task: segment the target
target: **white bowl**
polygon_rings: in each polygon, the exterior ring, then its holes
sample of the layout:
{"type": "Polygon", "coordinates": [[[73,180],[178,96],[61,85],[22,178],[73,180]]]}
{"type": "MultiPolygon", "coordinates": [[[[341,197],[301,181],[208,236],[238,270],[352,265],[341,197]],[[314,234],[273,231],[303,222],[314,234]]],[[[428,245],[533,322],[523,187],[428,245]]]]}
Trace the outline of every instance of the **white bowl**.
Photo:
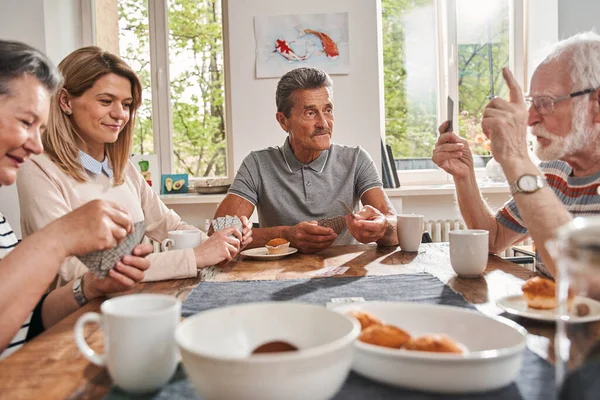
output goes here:
{"type": "Polygon", "coordinates": [[[271,400],[329,399],[337,393],[344,382],[351,367],[354,350],[354,342],[360,331],[360,326],[354,319],[320,306],[287,302],[266,302],[229,306],[205,311],[188,318],[177,326],[175,334],[176,341],[181,351],[182,361],[188,376],[200,395],[207,400],[220,399],[271,400]],[[270,341],[285,341],[297,347],[299,351],[251,355],[252,351],[259,346],[270,341]]]}
{"type": "Polygon", "coordinates": [[[439,305],[393,302],[366,302],[341,305],[334,308],[338,312],[345,313],[351,310],[365,311],[381,319],[384,323],[394,325],[406,331],[413,336],[441,333],[448,335],[469,350],[464,354],[438,353],[393,349],[369,344],[357,340],[353,370],[359,374],[376,381],[396,386],[438,393],[473,393],[498,389],[511,383],[519,372],[522,361],[522,354],[526,344],[526,330],[514,322],[502,317],[490,318],[476,311],[458,307],[439,305]]]}

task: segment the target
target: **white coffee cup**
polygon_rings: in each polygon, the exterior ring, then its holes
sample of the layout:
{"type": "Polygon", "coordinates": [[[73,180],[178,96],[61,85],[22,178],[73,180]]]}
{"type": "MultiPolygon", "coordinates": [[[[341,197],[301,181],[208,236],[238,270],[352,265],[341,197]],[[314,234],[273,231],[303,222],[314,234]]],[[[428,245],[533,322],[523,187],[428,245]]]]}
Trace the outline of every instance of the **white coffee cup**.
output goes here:
{"type": "Polygon", "coordinates": [[[481,275],[486,268],[488,259],[489,247],[488,241],[489,233],[487,230],[457,230],[449,232],[450,252],[450,259],[453,270],[461,277],[477,277],[481,275]]]}
{"type": "Polygon", "coordinates": [[[397,216],[397,229],[399,245],[402,251],[409,252],[414,252],[418,251],[422,239],[423,229],[423,215],[413,214],[402,214],[397,216]]]}
{"type": "Polygon", "coordinates": [[[197,246],[201,243],[202,239],[202,233],[198,230],[179,230],[175,231],[168,231],[168,237],[161,242],[161,251],[165,251],[169,249],[178,249],[193,248],[197,246]]]}
{"type": "Polygon", "coordinates": [[[108,299],[101,306],[102,314],[91,312],[83,314],[77,321],[74,328],[75,341],[79,349],[88,360],[99,366],[107,366],[109,373],[116,385],[126,391],[136,393],[146,393],[156,390],[166,384],[174,374],[179,358],[179,354],[174,337],[175,329],[180,320],[181,304],[177,298],[160,294],[135,294],[108,299]],[[104,337],[105,354],[99,354],[90,348],[84,337],[84,326],[89,323],[97,323],[101,327],[104,337]]]}

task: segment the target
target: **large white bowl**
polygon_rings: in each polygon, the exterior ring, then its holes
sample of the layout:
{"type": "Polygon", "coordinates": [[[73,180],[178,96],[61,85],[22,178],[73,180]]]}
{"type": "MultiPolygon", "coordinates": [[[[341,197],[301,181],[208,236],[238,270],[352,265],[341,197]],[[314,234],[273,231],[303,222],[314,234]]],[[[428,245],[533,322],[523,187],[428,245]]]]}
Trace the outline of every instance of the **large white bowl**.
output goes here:
{"type": "Polygon", "coordinates": [[[329,399],[337,393],[344,382],[351,367],[354,350],[354,342],[360,331],[360,326],[354,319],[320,306],[287,302],[266,302],[229,306],[205,311],[188,318],[177,327],[175,334],[176,341],[181,351],[182,361],[189,378],[204,399],[282,400],[329,399]],[[271,341],[285,341],[297,347],[299,351],[251,355],[256,347],[271,341]]]}
{"type": "Polygon", "coordinates": [[[526,345],[526,330],[514,322],[502,317],[490,318],[476,311],[451,306],[393,302],[367,302],[341,305],[334,308],[338,312],[346,313],[351,310],[365,311],[379,318],[388,324],[394,325],[406,331],[413,336],[427,334],[444,333],[465,346],[469,350],[464,355],[394,349],[368,344],[357,340],[353,370],[370,379],[395,386],[440,393],[473,393],[497,389],[510,384],[515,378],[521,366],[523,351],[526,345]]]}

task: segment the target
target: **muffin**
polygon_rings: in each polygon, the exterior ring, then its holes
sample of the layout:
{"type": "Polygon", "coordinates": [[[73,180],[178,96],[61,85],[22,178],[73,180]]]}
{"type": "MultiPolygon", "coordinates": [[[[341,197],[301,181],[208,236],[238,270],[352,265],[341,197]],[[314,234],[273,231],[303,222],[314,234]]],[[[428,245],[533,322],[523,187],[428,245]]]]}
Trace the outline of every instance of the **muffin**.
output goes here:
{"type": "Polygon", "coordinates": [[[398,349],[405,345],[411,338],[409,334],[401,329],[391,325],[372,325],[362,331],[358,339],[363,342],[371,344],[385,347],[398,349]]]}
{"type": "Polygon", "coordinates": [[[376,317],[368,313],[360,311],[351,311],[346,314],[357,319],[361,326],[361,331],[362,331],[371,326],[376,325],[383,325],[382,321],[376,317]]]}
{"type": "Polygon", "coordinates": [[[274,238],[267,242],[265,246],[267,248],[268,254],[283,254],[287,253],[290,243],[286,240],[282,238],[274,238]]]}
{"type": "Polygon", "coordinates": [[[425,335],[409,340],[404,346],[405,349],[409,350],[433,352],[462,354],[464,352],[456,342],[446,335],[442,334],[433,334],[431,335],[425,335]]]}
{"type": "MultiPolygon", "coordinates": [[[[555,292],[556,290],[556,284],[551,280],[539,277],[535,277],[526,281],[522,287],[523,295],[529,307],[537,309],[555,309],[558,305],[555,292]]],[[[568,301],[571,302],[573,298],[573,293],[569,291],[568,301]]]]}

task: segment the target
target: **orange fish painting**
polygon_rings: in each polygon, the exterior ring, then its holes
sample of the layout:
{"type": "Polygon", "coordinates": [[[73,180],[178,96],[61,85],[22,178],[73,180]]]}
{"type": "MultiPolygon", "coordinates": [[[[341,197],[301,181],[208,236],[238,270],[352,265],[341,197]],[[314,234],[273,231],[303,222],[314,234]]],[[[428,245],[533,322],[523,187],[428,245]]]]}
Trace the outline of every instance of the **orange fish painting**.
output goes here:
{"type": "Polygon", "coordinates": [[[304,56],[300,56],[293,51],[286,40],[281,39],[277,39],[275,45],[275,50],[272,52],[277,52],[282,56],[289,61],[303,61],[311,57],[315,49],[313,44],[310,48],[307,44],[306,52],[304,56]]]}
{"type": "Polygon", "coordinates": [[[320,68],[330,74],[348,74],[350,70],[348,13],[344,12],[334,13],[276,15],[254,16],[254,31],[256,43],[255,49],[256,57],[256,79],[280,77],[293,68],[302,66],[320,68]]]}
{"type": "Polygon", "coordinates": [[[339,54],[338,48],[336,43],[331,37],[324,33],[309,29],[299,29],[300,32],[299,37],[301,37],[307,34],[311,34],[316,35],[320,39],[323,49],[325,53],[328,58],[333,59],[338,58],[339,54]]]}

